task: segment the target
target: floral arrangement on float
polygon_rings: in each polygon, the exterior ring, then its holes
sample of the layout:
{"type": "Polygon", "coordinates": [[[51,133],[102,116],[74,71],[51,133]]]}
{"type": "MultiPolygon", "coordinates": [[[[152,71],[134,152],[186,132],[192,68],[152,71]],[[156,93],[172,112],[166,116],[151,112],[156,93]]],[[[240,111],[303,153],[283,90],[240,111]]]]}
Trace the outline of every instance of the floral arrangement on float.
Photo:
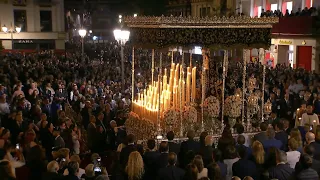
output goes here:
{"type": "Polygon", "coordinates": [[[222,128],[222,124],[220,120],[216,119],[219,117],[220,111],[220,100],[213,96],[209,96],[209,97],[205,99],[203,104],[204,112],[204,130],[210,132],[212,133],[210,134],[219,134],[222,128]]]}
{"type": "Polygon", "coordinates": [[[136,113],[132,112],[130,112],[128,118],[125,123],[127,134],[133,134],[137,137],[135,138],[142,140],[153,139],[156,137],[157,133],[154,123],[149,120],[145,118],[143,118],[141,119],[136,113]]]}
{"type": "Polygon", "coordinates": [[[236,118],[240,117],[241,113],[241,108],[242,104],[241,97],[238,93],[237,95],[232,95],[227,97],[225,101],[225,108],[224,115],[229,117],[228,118],[228,119],[230,127],[233,127],[236,123],[236,118]]]}
{"type": "Polygon", "coordinates": [[[184,121],[188,123],[189,124],[193,124],[197,122],[197,117],[198,113],[195,107],[191,106],[185,106],[183,112],[183,117],[184,121]]]}
{"type": "Polygon", "coordinates": [[[210,96],[204,100],[203,106],[209,117],[216,118],[219,116],[220,112],[220,102],[217,98],[213,96],[210,96]]]}
{"type": "Polygon", "coordinates": [[[178,109],[172,108],[163,112],[163,125],[162,125],[167,132],[171,131],[178,132],[179,130],[180,115],[180,111],[178,109]]]}

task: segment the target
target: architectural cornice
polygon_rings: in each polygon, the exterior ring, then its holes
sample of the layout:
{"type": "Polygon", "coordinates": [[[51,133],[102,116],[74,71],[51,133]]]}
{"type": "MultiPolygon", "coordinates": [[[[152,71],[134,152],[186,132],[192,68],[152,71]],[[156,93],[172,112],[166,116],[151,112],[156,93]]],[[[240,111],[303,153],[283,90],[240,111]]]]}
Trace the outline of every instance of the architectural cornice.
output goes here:
{"type": "Polygon", "coordinates": [[[195,17],[186,17],[162,16],[158,17],[152,16],[140,16],[136,17],[128,16],[123,19],[125,23],[128,27],[143,28],[272,28],[272,25],[279,22],[279,18],[274,17],[264,18],[266,17],[260,18],[253,18],[245,16],[229,17],[231,18],[223,17],[207,17],[203,18],[195,17]]]}

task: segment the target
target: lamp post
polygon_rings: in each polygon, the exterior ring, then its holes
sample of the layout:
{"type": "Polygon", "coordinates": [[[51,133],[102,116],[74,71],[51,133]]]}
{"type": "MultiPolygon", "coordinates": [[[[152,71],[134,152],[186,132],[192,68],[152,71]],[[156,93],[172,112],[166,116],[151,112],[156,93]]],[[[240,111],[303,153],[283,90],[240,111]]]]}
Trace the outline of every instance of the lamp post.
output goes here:
{"type": "Polygon", "coordinates": [[[2,26],[2,28],[1,28],[3,32],[8,33],[10,33],[11,37],[12,50],[13,48],[13,33],[20,33],[21,31],[21,27],[16,26],[13,30],[13,27],[11,22],[11,26],[10,30],[7,26],[6,28],[6,25],[2,26]]]}
{"type": "Polygon", "coordinates": [[[122,86],[122,90],[124,90],[125,79],[124,74],[124,47],[125,43],[129,40],[130,35],[130,31],[126,30],[117,29],[113,31],[115,39],[120,44],[121,48],[121,74],[122,86]]]}
{"type": "Polygon", "coordinates": [[[87,32],[85,29],[80,29],[78,32],[81,37],[82,41],[82,60],[84,57],[84,37],[86,36],[87,32]]]}

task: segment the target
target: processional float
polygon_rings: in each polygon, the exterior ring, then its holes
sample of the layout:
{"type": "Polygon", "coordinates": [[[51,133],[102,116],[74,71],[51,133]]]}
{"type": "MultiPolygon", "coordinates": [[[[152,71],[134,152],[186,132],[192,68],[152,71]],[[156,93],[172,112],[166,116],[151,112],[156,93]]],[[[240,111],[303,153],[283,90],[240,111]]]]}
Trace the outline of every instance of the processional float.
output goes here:
{"type": "Polygon", "coordinates": [[[135,49],[140,48],[152,50],[151,54],[152,68],[151,66],[152,80],[147,88],[136,94],[132,87],[132,110],[126,123],[127,131],[136,135],[139,140],[161,137],[169,131],[173,131],[183,137],[190,128],[200,132],[205,130],[213,134],[220,134],[226,125],[233,127],[237,121],[245,126],[247,132],[252,132],[251,116],[259,113],[259,121],[263,121],[264,114],[270,114],[270,102],[264,103],[264,92],[266,68],[263,64],[263,81],[261,91],[254,91],[258,88],[255,77],[248,77],[246,71],[247,63],[249,59],[250,49],[255,48],[259,49],[259,60],[264,63],[264,49],[268,49],[271,44],[271,29],[273,24],[278,22],[278,18],[252,18],[243,16],[227,18],[223,17],[202,18],[184,17],[152,17],[139,16],[124,18],[124,22],[131,32],[129,43],[132,47],[132,85],[135,85],[134,71],[135,59],[135,49]],[[228,71],[232,71],[229,66],[229,59],[237,56],[242,53],[243,58],[238,63],[242,72],[242,88],[231,95],[225,96],[226,79],[228,71]],[[211,72],[215,69],[209,65],[217,60],[210,58],[211,53],[223,50],[222,77],[212,83],[211,78],[211,72]],[[191,50],[195,46],[202,46],[202,65],[200,66],[193,62],[191,50]],[[163,70],[163,60],[169,52],[171,59],[171,65],[163,70]],[[182,51],[174,62],[174,49],[181,47],[182,51]],[[214,88],[221,89],[213,96],[208,94],[214,88]],[[155,74],[155,62],[158,68],[155,74]]]}

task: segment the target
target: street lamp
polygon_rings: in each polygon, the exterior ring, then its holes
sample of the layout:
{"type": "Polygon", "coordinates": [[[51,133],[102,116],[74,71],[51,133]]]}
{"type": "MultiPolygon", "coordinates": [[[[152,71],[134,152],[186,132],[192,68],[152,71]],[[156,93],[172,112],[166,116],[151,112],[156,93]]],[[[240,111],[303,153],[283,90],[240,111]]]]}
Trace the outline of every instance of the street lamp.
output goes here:
{"type": "Polygon", "coordinates": [[[82,58],[84,58],[84,37],[86,36],[87,32],[85,29],[80,29],[78,32],[82,39],[82,58]]]}
{"type": "Polygon", "coordinates": [[[118,29],[117,29],[113,31],[115,39],[120,44],[121,48],[121,72],[122,86],[123,91],[124,89],[125,80],[124,73],[124,47],[125,43],[129,40],[130,35],[130,31],[118,29]]]}
{"type": "Polygon", "coordinates": [[[10,33],[11,34],[11,38],[12,48],[13,50],[13,33],[20,33],[21,31],[21,27],[16,26],[13,30],[12,26],[12,22],[11,24],[11,28],[9,29],[10,28],[6,27],[6,25],[2,26],[1,28],[4,33],[10,33]]]}

